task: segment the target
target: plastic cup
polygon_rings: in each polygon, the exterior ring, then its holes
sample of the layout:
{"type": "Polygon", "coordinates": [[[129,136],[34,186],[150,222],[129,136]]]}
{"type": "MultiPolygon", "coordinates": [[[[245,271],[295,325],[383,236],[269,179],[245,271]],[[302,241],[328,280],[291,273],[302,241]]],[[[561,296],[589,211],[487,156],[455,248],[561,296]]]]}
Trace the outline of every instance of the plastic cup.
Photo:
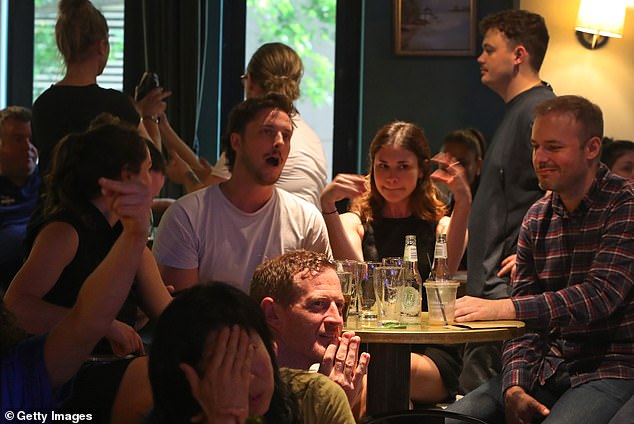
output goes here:
{"type": "Polygon", "coordinates": [[[453,324],[455,319],[455,303],[457,291],[460,284],[456,281],[448,281],[444,282],[432,281],[426,281],[424,284],[426,291],[428,306],[428,321],[429,325],[446,325],[453,324]]]}

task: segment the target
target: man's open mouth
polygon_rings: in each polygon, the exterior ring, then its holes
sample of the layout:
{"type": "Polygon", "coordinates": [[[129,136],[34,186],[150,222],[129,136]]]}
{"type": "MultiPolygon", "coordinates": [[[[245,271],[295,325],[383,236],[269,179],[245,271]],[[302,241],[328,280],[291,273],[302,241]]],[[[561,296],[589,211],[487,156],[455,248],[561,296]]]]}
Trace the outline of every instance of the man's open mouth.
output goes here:
{"type": "Polygon", "coordinates": [[[280,159],[276,157],[268,157],[266,160],[267,164],[277,167],[280,163],[280,159]]]}

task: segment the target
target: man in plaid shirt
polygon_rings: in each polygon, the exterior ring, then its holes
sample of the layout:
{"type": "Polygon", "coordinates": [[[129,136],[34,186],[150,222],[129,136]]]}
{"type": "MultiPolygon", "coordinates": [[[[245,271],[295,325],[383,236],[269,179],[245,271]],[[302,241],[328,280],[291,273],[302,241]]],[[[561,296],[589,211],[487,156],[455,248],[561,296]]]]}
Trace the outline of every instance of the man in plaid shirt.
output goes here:
{"type": "Polygon", "coordinates": [[[493,300],[465,297],[456,302],[457,322],[497,319],[518,319],[527,322],[526,335],[507,342],[503,356],[503,373],[478,388],[449,408],[454,411],[466,413],[493,422],[530,423],[534,420],[552,423],[607,423],[623,403],[634,394],[634,217],[634,183],[611,173],[599,160],[603,130],[603,120],[600,108],[579,96],[562,96],[542,102],[536,109],[537,117],[532,131],[533,163],[541,188],[550,191],[532,206],[523,220],[517,251],[517,273],[512,285],[512,298],[493,300]]]}

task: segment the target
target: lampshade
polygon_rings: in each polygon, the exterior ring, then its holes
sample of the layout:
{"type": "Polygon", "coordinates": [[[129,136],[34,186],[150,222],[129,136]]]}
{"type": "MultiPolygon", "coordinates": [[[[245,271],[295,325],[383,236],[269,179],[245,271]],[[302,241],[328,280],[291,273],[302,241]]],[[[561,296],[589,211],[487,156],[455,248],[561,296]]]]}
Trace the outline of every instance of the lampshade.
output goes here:
{"type": "Polygon", "coordinates": [[[626,9],[628,0],[581,0],[576,25],[576,30],[592,34],[610,37],[622,38],[623,32],[626,9]]]}

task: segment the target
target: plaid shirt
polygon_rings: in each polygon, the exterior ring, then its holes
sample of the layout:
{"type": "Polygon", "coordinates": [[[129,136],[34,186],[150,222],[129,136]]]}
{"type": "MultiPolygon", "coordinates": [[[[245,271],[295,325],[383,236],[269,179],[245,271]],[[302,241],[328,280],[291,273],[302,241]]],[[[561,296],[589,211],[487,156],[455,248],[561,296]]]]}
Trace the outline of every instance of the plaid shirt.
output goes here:
{"type": "Polygon", "coordinates": [[[634,182],[617,177],[601,165],[592,186],[580,204],[572,213],[568,214],[558,194],[550,194],[537,201],[530,209],[524,219],[518,241],[517,258],[517,274],[512,286],[512,298],[518,319],[527,322],[527,334],[506,343],[503,356],[503,390],[516,385],[530,391],[553,375],[562,362],[567,366],[573,387],[589,381],[609,377],[613,378],[634,379],[634,237],[634,182]]]}

